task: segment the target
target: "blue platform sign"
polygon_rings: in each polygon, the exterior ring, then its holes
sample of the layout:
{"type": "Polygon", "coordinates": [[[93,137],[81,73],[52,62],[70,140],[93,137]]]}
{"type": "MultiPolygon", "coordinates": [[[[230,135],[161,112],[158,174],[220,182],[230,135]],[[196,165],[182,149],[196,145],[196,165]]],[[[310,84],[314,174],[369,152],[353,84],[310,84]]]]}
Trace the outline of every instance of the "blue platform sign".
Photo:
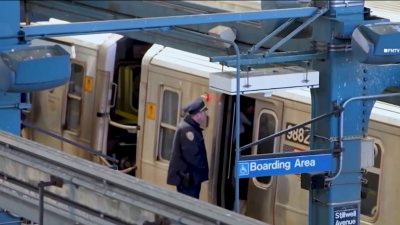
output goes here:
{"type": "Polygon", "coordinates": [[[332,154],[317,154],[316,155],[312,155],[296,156],[275,158],[244,160],[240,160],[238,164],[238,170],[239,178],[258,177],[264,176],[279,175],[289,174],[304,173],[322,171],[332,171],[332,154]]]}
{"type": "Polygon", "coordinates": [[[357,204],[352,204],[350,205],[334,207],[334,225],[346,225],[357,224],[357,223],[359,220],[359,208],[357,204]]]}

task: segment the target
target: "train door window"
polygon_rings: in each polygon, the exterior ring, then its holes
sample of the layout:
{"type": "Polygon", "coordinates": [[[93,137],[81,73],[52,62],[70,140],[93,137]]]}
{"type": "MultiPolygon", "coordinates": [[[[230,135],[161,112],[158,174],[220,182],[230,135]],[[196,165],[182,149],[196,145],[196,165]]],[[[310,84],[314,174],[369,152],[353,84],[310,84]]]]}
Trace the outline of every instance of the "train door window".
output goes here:
{"type": "Polygon", "coordinates": [[[361,201],[361,214],[367,217],[371,220],[375,219],[378,213],[378,201],[379,189],[381,169],[381,163],[383,151],[381,142],[375,138],[374,154],[375,152],[374,166],[367,168],[363,168],[362,180],[361,201]]]}
{"type": "Polygon", "coordinates": [[[82,96],[83,81],[85,72],[84,66],[76,63],[77,62],[71,62],[71,74],[68,89],[67,101],[66,120],[66,130],[78,133],[80,129],[81,114],[82,96]]]}
{"type": "Polygon", "coordinates": [[[158,158],[162,160],[170,160],[171,155],[172,151],[172,143],[173,139],[178,123],[178,119],[180,114],[179,107],[180,97],[179,93],[171,89],[166,88],[162,91],[161,116],[159,133],[158,158]]]}
{"type": "MultiPolygon", "coordinates": [[[[258,140],[273,134],[276,133],[277,125],[277,116],[272,111],[268,110],[262,110],[258,118],[258,134],[257,138],[258,140]]],[[[256,154],[266,154],[273,153],[275,148],[276,142],[275,144],[275,139],[270,139],[258,145],[257,148],[256,154]]],[[[271,182],[271,178],[270,176],[267,176],[263,177],[257,177],[256,179],[260,185],[267,185],[271,182]]]]}

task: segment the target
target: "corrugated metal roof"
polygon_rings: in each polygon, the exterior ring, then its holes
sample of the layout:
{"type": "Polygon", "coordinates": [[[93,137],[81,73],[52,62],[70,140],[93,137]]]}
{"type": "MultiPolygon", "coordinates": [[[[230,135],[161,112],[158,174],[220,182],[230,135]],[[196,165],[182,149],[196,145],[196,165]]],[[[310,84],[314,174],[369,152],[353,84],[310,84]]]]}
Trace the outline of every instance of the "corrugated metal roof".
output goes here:
{"type": "Polygon", "coordinates": [[[366,1],[365,4],[366,7],[371,8],[371,14],[381,17],[387,18],[394,22],[400,22],[400,1],[366,1]]]}
{"type": "MultiPolygon", "coordinates": [[[[365,7],[371,8],[372,14],[381,17],[387,18],[395,22],[400,22],[400,1],[373,1],[365,0],[365,7]]],[[[260,10],[261,6],[260,1],[197,1],[197,3],[218,8],[227,9],[231,11],[249,11],[260,10]]]]}

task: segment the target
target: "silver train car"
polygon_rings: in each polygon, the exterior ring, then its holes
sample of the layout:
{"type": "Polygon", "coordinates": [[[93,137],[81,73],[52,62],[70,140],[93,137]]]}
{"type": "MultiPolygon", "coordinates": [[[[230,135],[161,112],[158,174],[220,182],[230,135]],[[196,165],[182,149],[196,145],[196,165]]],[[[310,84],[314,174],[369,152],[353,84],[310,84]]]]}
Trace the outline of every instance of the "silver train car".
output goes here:
{"type": "MultiPolygon", "coordinates": [[[[71,77],[68,83],[54,89],[32,93],[32,109],[26,113],[25,121],[33,126],[24,128],[24,136],[30,139],[102,164],[109,165],[108,161],[101,157],[89,153],[70,142],[77,143],[109,156],[113,155],[119,160],[118,169],[132,175],[172,190],[176,189],[166,184],[167,169],[171,153],[172,140],[176,127],[183,117],[182,107],[192,99],[201,95],[207,95],[208,119],[204,126],[204,133],[210,169],[210,180],[202,184],[201,199],[226,208],[232,208],[234,196],[232,184],[232,173],[233,159],[235,97],[223,94],[210,90],[208,86],[209,73],[230,69],[210,62],[205,57],[158,45],[152,45],[126,38],[116,34],[102,34],[54,38],[48,41],[60,44],[71,52],[71,77]],[[42,130],[60,137],[61,139],[45,134],[42,130]]],[[[375,143],[375,157],[374,166],[362,169],[363,179],[361,198],[361,220],[363,225],[395,225],[400,221],[400,215],[397,211],[400,205],[400,181],[396,176],[400,154],[400,107],[377,101],[370,119],[368,133],[375,143]]],[[[308,191],[300,189],[300,177],[297,173],[292,175],[250,178],[248,182],[246,215],[276,225],[306,225],[308,221],[308,191]]],[[[241,96],[241,104],[255,106],[250,116],[253,123],[247,131],[253,142],[285,128],[310,120],[310,95],[308,90],[293,90],[274,93],[270,98],[255,94],[241,96]]],[[[309,147],[309,128],[304,127],[252,148],[250,154],[258,154],[293,151],[307,151],[309,147]]]]}

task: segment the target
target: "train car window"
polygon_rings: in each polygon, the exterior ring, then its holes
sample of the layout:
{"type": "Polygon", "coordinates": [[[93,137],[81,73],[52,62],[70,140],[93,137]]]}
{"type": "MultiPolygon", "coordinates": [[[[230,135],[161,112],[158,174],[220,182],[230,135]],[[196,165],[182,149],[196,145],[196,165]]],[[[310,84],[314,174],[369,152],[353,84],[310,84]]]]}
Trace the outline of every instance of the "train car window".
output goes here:
{"type": "Polygon", "coordinates": [[[71,75],[68,88],[67,102],[66,117],[66,130],[74,132],[79,132],[80,128],[81,114],[82,94],[83,82],[85,71],[84,66],[71,61],[71,75]]]}
{"type": "MultiPolygon", "coordinates": [[[[277,121],[276,117],[273,113],[273,112],[268,110],[264,110],[260,113],[258,124],[259,122],[258,128],[259,126],[258,133],[258,140],[262,138],[266,137],[275,133],[277,128],[277,121]]],[[[275,144],[275,139],[271,139],[258,145],[257,150],[257,154],[265,154],[272,153],[274,152],[275,144]]],[[[267,177],[256,177],[257,181],[263,184],[268,184],[272,181],[270,176],[265,176],[267,177]]]]}
{"type": "Polygon", "coordinates": [[[379,193],[380,175],[381,171],[380,171],[382,156],[383,152],[381,143],[375,139],[375,149],[374,147],[375,154],[374,165],[373,167],[365,168],[364,167],[362,177],[361,202],[361,213],[365,216],[372,220],[377,217],[378,211],[378,201],[379,193]]]}
{"type": "Polygon", "coordinates": [[[180,114],[179,107],[179,93],[170,89],[164,89],[162,96],[162,105],[160,126],[159,133],[159,158],[162,160],[169,160],[171,156],[172,148],[172,144],[173,138],[176,128],[178,124],[179,112],[180,114]]]}
{"type": "Polygon", "coordinates": [[[137,124],[138,105],[139,99],[139,95],[140,75],[141,69],[140,65],[129,65],[127,66],[123,66],[119,67],[118,80],[118,92],[116,100],[116,106],[115,113],[125,119],[131,124],[137,124]]]}

